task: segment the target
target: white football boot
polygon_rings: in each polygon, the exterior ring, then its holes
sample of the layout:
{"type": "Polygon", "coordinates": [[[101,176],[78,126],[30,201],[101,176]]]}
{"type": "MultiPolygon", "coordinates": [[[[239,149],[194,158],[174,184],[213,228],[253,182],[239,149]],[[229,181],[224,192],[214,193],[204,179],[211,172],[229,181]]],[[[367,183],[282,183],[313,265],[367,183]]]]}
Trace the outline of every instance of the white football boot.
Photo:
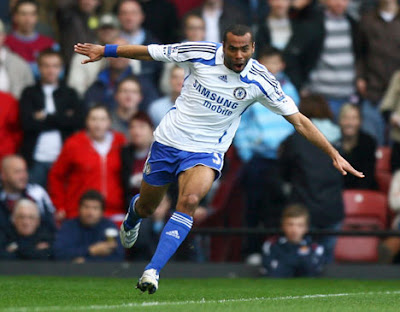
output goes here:
{"type": "Polygon", "coordinates": [[[142,276],[139,280],[137,284],[136,288],[142,290],[140,291],[144,292],[148,291],[149,294],[153,294],[157,291],[158,287],[159,275],[155,269],[147,269],[149,270],[145,270],[142,276]]]}
{"type": "Polygon", "coordinates": [[[131,248],[135,243],[138,237],[140,226],[142,220],[140,218],[137,222],[136,225],[132,228],[130,228],[130,226],[126,224],[126,219],[127,221],[130,217],[130,213],[133,213],[134,206],[136,202],[139,197],[139,194],[133,197],[131,201],[129,206],[128,211],[124,219],[124,222],[121,224],[119,233],[120,237],[121,243],[125,248],[131,248]]]}

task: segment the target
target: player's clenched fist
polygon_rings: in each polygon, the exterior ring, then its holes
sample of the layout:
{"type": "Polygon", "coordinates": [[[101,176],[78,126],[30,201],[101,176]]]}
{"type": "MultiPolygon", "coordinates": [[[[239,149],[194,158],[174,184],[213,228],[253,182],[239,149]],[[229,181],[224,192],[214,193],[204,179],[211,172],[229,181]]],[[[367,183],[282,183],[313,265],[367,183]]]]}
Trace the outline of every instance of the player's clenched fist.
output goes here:
{"type": "Polygon", "coordinates": [[[82,64],[85,64],[91,62],[99,61],[104,55],[104,51],[105,47],[101,45],[92,44],[88,43],[84,43],[84,44],[79,43],[74,46],[74,51],[80,54],[84,55],[88,57],[88,59],[82,61],[82,64]]]}

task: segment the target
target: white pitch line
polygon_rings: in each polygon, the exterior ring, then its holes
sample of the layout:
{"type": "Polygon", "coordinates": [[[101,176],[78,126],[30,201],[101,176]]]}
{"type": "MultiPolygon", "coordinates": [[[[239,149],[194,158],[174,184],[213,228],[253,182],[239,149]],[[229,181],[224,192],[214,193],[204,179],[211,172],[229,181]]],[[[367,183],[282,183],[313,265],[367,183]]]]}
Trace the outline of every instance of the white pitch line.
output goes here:
{"type": "Polygon", "coordinates": [[[158,306],[175,306],[191,304],[215,304],[234,303],[258,301],[282,301],[291,300],[314,299],[338,297],[360,296],[371,295],[396,295],[400,294],[400,290],[396,291],[365,292],[351,293],[323,294],[304,295],[298,296],[268,297],[243,298],[216,300],[207,300],[203,298],[202,300],[196,300],[169,302],[165,301],[157,302],[128,303],[115,305],[102,305],[80,306],[51,306],[29,307],[6,308],[0,310],[3,312],[33,312],[56,311],[77,311],[81,310],[85,311],[90,310],[111,310],[119,308],[133,308],[138,307],[142,308],[158,306]]]}

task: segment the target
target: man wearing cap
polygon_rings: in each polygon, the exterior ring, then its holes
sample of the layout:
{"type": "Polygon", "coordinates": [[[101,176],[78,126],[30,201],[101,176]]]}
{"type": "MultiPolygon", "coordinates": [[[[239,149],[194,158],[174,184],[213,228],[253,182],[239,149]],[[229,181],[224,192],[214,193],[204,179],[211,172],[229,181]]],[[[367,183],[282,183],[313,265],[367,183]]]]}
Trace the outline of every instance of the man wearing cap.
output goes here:
{"type": "Polygon", "coordinates": [[[34,80],[32,72],[27,62],[18,55],[12,52],[6,47],[3,45],[5,40],[6,36],[5,28],[3,23],[0,19],[0,91],[10,93],[17,99],[19,99],[23,89],[29,85],[33,84],[34,80]]]}
{"type": "MultiPolygon", "coordinates": [[[[99,62],[93,63],[86,67],[81,66],[81,62],[86,58],[83,56],[75,53],[71,60],[67,82],[68,86],[76,90],[78,94],[82,97],[86,91],[93,83],[96,79],[98,74],[106,65],[106,60],[104,59],[99,62]]],[[[119,22],[116,16],[109,14],[105,14],[100,17],[97,32],[97,42],[100,44],[110,44],[119,36],[119,22]]]]}

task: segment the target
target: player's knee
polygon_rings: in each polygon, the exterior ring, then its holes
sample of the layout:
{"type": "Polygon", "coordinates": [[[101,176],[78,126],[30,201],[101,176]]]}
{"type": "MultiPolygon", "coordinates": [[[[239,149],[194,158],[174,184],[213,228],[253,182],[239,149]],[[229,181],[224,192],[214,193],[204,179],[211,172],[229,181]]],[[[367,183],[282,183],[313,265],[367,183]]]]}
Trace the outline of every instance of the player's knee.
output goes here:
{"type": "Polygon", "coordinates": [[[190,213],[194,212],[194,211],[197,207],[200,201],[200,197],[196,194],[189,194],[181,197],[180,203],[178,203],[179,208],[180,208],[184,211],[182,212],[190,213]]]}

